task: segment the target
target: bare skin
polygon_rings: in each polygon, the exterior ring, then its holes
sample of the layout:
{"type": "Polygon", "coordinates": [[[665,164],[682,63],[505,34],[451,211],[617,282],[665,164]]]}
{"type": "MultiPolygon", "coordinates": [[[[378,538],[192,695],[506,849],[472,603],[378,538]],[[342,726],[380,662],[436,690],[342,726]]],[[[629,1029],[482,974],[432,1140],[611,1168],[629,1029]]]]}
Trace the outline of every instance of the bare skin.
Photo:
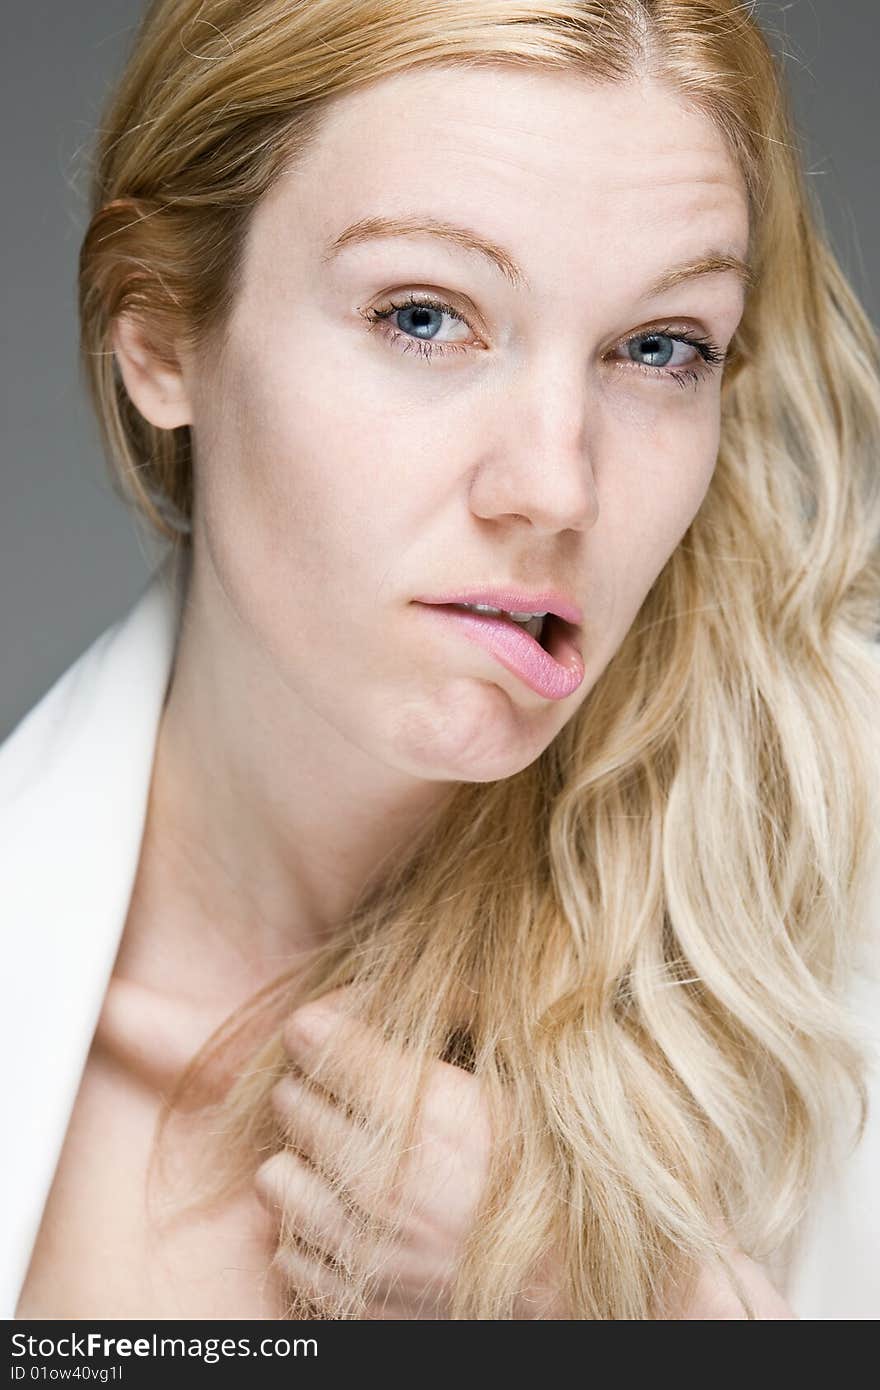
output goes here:
{"type": "Polygon", "coordinates": [[[749,225],[742,181],[712,126],[655,85],[595,89],[576,76],[441,69],[400,75],[337,101],[304,169],[284,176],[255,212],[224,356],[179,354],[173,368],[152,356],[137,322],[118,321],[114,345],[127,390],[141,414],[161,428],[192,426],[198,483],[192,580],[169,698],[163,714],[135,895],[18,1316],[271,1317],[279,1306],[271,1275],[272,1221],[254,1190],[217,1220],[151,1246],[141,1213],[144,1165],[159,1094],[214,1026],[339,920],[374,867],[404,844],[416,818],[434,812],[451,784],[509,777],[532,762],[572,716],[608,663],[703,500],[718,454],[721,373],[704,367],[697,386],[668,376],[702,367],[695,347],[665,338],[663,366],[645,365],[663,325],[728,345],[743,312],[743,287],[732,271],[701,275],[651,298],[646,289],[667,268],[714,250],[745,257],[749,225]],[[542,700],[479,648],[435,630],[411,599],[462,584],[504,580],[565,591],[584,609],[585,681],[565,701],[542,700]],[[326,261],[326,246],[359,218],[424,213],[476,230],[519,261],[526,281],[515,288],[491,262],[449,240],[424,234],[363,242],[326,261]],[[366,315],[414,292],[439,297],[455,311],[427,314],[435,356],[425,362],[405,313],[370,328],[366,315]]]}
{"type": "MultiPolygon", "coordinates": [[[[249,1187],[212,1216],[196,1215],[168,1223],[165,1204],[180,1189],[160,1181],[146,1193],[147,1166],[162,1094],[169,1092],[178,1072],[231,1009],[231,999],[157,990],[115,973],[108,990],[15,1316],[21,1318],[271,1319],[282,1315],[283,1288],[279,1272],[271,1263],[276,1246],[274,1224],[249,1187]]],[[[182,1176],[184,1190],[196,1165],[200,1135],[173,1129],[169,1151],[174,1173],[182,1176]]],[[[134,927],[141,907],[136,893],[127,925],[134,927]]]]}

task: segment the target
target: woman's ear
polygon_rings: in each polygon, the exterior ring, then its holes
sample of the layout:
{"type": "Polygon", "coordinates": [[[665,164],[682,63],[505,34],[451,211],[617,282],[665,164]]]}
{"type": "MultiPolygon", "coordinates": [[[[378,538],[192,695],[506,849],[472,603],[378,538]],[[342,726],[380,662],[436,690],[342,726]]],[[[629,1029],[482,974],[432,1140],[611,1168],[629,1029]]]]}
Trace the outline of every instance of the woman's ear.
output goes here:
{"type": "Polygon", "coordinates": [[[182,367],[178,361],[159,356],[151,344],[142,324],[132,316],[125,314],[115,320],[112,331],[113,349],[130,399],[144,418],[159,429],[171,429],[192,423],[191,405],[182,367]]]}

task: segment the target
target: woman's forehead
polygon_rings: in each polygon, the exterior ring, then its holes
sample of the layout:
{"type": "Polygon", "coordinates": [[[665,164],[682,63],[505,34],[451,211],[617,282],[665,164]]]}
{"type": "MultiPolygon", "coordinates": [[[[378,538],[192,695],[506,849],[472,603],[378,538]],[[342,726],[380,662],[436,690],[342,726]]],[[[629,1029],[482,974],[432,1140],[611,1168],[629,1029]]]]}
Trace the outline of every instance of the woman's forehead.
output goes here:
{"type": "Polygon", "coordinates": [[[472,71],[445,66],[398,74],[334,101],[307,158],[281,178],[255,220],[269,223],[286,243],[297,227],[324,266],[331,260],[377,254],[392,238],[398,255],[407,229],[449,228],[446,241],[465,248],[468,236],[512,283],[528,284],[530,256],[536,264],[607,260],[623,248],[648,285],[652,270],[714,250],[745,258],[748,239],[748,205],[743,179],[723,140],[706,117],[691,110],[664,88],[639,82],[599,86],[569,74],[472,71]]]}
{"type": "Polygon", "coordinates": [[[706,115],[687,105],[679,94],[653,80],[641,79],[598,84],[579,74],[518,70],[503,66],[475,70],[443,64],[399,73],[337,98],[328,108],[303,168],[314,162],[316,175],[332,163],[335,187],[343,179],[365,179],[389,169],[443,171],[445,176],[467,181],[481,160],[508,168],[511,178],[533,174],[547,184],[566,176],[586,185],[602,177],[610,187],[661,186],[688,181],[734,182],[740,173],[721,133],[706,115]]]}

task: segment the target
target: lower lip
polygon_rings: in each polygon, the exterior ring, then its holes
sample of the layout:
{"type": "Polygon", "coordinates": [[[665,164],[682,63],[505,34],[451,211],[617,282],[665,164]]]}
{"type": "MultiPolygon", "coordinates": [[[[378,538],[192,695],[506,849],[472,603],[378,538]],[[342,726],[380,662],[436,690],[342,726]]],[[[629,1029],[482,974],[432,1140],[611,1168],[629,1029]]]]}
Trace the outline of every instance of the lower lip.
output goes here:
{"type": "Polygon", "coordinates": [[[521,679],[532,691],[546,699],[559,700],[567,698],[581,685],[585,671],[582,657],[560,620],[551,620],[551,631],[548,651],[527,632],[508,620],[444,605],[417,604],[459,631],[462,635],[490,652],[503,666],[521,679]]]}

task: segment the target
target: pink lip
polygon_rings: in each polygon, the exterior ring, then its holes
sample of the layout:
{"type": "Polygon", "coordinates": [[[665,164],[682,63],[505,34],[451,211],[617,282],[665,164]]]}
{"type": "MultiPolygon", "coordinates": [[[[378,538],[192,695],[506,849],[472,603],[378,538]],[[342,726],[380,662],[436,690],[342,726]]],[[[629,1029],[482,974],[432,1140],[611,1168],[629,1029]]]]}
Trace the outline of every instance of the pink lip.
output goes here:
{"type": "Polygon", "coordinates": [[[510,612],[552,613],[574,626],[581,627],[583,620],[582,613],[578,606],[565,595],[556,591],[544,591],[536,593],[528,593],[507,587],[491,586],[484,589],[473,588],[443,595],[423,595],[415,597],[414,602],[432,605],[461,604],[483,604],[510,612]]]}
{"type": "Polygon", "coordinates": [[[582,683],[585,672],[583,658],[565,621],[544,620],[551,623],[547,650],[527,632],[508,619],[472,612],[434,603],[426,604],[416,600],[417,604],[469,640],[480,645],[507,669],[517,676],[535,693],[548,700],[561,700],[570,696],[582,683]]]}

